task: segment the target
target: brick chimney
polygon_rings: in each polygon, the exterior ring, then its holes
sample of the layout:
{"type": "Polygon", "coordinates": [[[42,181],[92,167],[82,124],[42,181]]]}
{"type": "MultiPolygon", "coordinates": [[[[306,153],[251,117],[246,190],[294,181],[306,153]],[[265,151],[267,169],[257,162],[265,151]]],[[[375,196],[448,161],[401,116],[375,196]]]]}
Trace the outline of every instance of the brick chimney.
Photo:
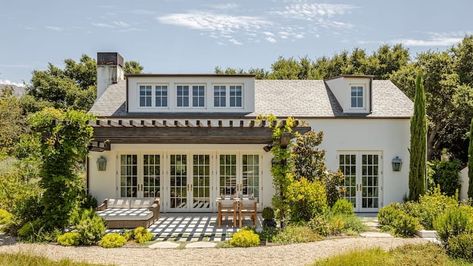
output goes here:
{"type": "Polygon", "coordinates": [[[115,84],[119,81],[124,79],[124,70],[123,72],[124,61],[123,57],[117,52],[98,52],[97,55],[97,99],[104,93],[108,86],[115,84]]]}

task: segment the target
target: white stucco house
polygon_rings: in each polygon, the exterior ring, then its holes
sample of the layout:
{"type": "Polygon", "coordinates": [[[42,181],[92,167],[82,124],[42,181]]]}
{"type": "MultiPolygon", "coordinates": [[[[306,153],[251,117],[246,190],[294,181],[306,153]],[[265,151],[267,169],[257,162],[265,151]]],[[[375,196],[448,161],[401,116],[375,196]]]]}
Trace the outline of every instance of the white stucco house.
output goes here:
{"type": "Polygon", "coordinates": [[[414,105],[390,80],[375,80],[370,76],[341,76],[326,80],[257,80],[251,75],[185,74],[142,74],[124,75],[122,68],[123,58],[117,53],[97,53],[97,98],[90,112],[99,118],[94,126],[94,138],[88,158],[87,183],[89,192],[100,201],[112,197],[160,197],[162,212],[216,212],[215,199],[221,195],[238,193],[255,195],[258,199],[260,208],[270,206],[274,190],[272,185],[271,164],[272,155],[264,149],[271,141],[271,131],[267,125],[258,123],[255,118],[260,114],[273,114],[280,118],[293,117],[304,121],[313,130],[325,132],[322,148],[326,150],[326,163],[331,170],[342,170],[346,177],[347,198],[353,202],[357,212],[375,212],[381,207],[394,201],[401,201],[408,192],[409,146],[409,125],[414,105]],[[394,158],[402,161],[401,169],[393,169],[394,158]]]}

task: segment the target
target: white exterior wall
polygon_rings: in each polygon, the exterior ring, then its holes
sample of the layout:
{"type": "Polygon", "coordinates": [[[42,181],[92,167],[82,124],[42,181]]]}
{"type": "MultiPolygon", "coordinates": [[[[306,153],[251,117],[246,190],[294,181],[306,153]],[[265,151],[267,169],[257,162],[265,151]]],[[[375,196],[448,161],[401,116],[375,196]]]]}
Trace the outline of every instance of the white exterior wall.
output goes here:
{"type": "Polygon", "coordinates": [[[115,65],[97,65],[97,99],[103,94],[108,87],[119,80],[124,80],[124,73],[123,69],[119,66],[115,65]]]}
{"type": "MultiPolygon", "coordinates": [[[[321,148],[326,151],[326,160],[328,168],[333,171],[338,171],[338,153],[343,152],[379,152],[382,156],[380,188],[380,207],[395,201],[401,202],[408,193],[409,148],[409,119],[305,119],[313,130],[325,132],[321,148]],[[398,155],[403,161],[401,172],[393,172],[391,162],[398,155]]],[[[261,203],[260,208],[271,205],[271,201],[274,190],[272,183],[272,177],[270,171],[272,154],[263,150],[264,145],[230,145],[210,144],[206,145],[162,144],[112,144],[112,151],[102,152],[89,152],[90,166],[89,191],[100,202],[106,198],[119,196],[118,186],[119,188],[118,159],[120,154],[145,154],[145,153],[166,155],[183,153],[192,154],[204,154],[209,153],[217,156],[213,159],[216,164],[218,154],[229,154],[239,152],[243,154],[261,154],[260,166],[262,171],[260,181],[260,197],[261,203]],[[97,171],[96,161],[101,156],[107,157],[107,170],[103,172],[97,171]]],[[[214,194],[212,202],[217,194],[217,173],[211,173],[214,180],[211,190],[214,194]]],[[[166,189],[169,189],[169,184],[161,184],[162,198],[166,196],[166,189]]]]}
{"type": "Polygon", "coordinates": [[[334,171],[338,170],[338,156],[339,152],[353,151],[358,152],[382,152],[382,181],[379,181],[382,185],[380,193],[382,195],[380,205],[383,206],[395,201],[401,202],[408,191],[409,152],[408,151],[410,139],[410,119],[311,119],[307,121],[314,131],[323,131],[324,137],[321,148],[326,150],[326,160],[328,168],[334,171]],[[403,161],[401,171],[395,173],[392,169],[392,159],[398,155],[403,161]]]}
{"type": "Polygon", "coordinates": [[[459,198],[460,196],[460,200],[467,200],[468,198],[469,181],[468,172],[468,167],[464,167],[460,172],[460,183],[461,187],[460,192],[459,198]]]}
{"type": "MultiPolygon", "coordinates": [[[[254,112],[255,107],[254,96],[255,83],[254,78],[250,77],[177,77],[174,76],[170,77],[128,77],[128,107],[130,113],[153,113],[157,112],[168,113],[192,113],[209,112],[232,113],[249,113],[254,112]],[[168,107],[139,107],[139,85],[168,85],[168,107]],[[176,90],[176,85],[205,85],[205,107],[177,107],[176,90]],[[242,85],[242,107],[229,107],[229,92],[228,85],[242,85]],[[227,85],[227,98],[226,107],[214,107],[214,85],[227,85]]],[[[192,105],[192,98],[190,98],[190,105],[192,105]]]]}

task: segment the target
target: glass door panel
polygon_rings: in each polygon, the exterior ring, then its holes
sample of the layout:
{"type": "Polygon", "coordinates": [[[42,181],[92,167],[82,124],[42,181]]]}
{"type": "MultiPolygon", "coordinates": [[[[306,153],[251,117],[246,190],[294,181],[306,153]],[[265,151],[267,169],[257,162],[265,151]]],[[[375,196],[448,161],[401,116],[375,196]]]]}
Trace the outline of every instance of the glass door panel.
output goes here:
{"type": "Polygon", "coordinates": [[[259,175],[260,177],[259,171],[259,155],[243,155],[242,158],[242,192],[241,190],[243,196],[256,197],[259,201],[259,175]]]}
{"type": "Polygon", "coordinates": [[[187,182],[187,155],[170,155],[170,191],[169,197],[170,201],[169,205],[171,209],[185,209],[188,207],[187,196],[188,183],[187,182]]]}
{"type": "Polygon", "coordinates": [[[193,168],[191,189],[192,191],[192,208],[195,210],[206,210],[210,209],[210,155],[193,155],[193,168]]]}
{"type": "Polygon", "coordinates": [[[361,197],[361,204],[363,209],[375,209],[379,208],[379,155],[375,154],[362,154],[362,172],[361,176],[362,180],[361,185],[362,190],[361,197]]]}
{"type": "Polygon", "coordinates": [[[339,169],[343,174],[345,178],[344,183],[344,197],[353,204],[354,208],[358,207],[356,203],[357,187],[357,183],[356,154],[339,154],[339,169]]]}
{"type": "Polygon", "coordinates": [[[138,173],[137,159],[137,155],[121,155],[120,158],[120,197],[138,197],[138,173]]]}
{"type": "Polygon", "coordinates": [[[161,164],[160,155],[143,155],[143,197],[160,197],[160,181],[161,177],[160,174],[161,164]]]}
{"type": "Polygon", "coordinates": [[[230,196],[235,195],[237,187],[237,172],[236,155],[219,155],[219,167],[220,165],[219,171],[220,175],[219,176],[219,190],[220,196],[230,196]]]}

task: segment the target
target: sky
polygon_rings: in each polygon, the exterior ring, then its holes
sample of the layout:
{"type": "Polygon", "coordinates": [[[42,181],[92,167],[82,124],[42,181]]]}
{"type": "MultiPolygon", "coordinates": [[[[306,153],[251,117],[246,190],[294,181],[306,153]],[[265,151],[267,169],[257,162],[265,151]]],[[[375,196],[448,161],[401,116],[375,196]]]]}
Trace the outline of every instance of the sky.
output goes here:
{"type": "Polygon", "coordinates": [[[371,52],[383,44],[403,43],[414,54],[428,50],[445,50],[460,41],[465,35],[473,33],[473,0],[391,0],[338,0],[334,1],[304,0],[206,0],[83,0],[79,1],[61,0],[0,0],[0,83],[19,84],[30,81],[33,69],[46,69],[48,62],[61,66],[66,58],[78,59],[83,53],[95,57],[98,51],[120,52],[126,60],[138,60],[144,67],[144,73],[213,73],[215,66],[242,68],[268,68],[279,56],[316,58],[359,47],[371,52]]]}

